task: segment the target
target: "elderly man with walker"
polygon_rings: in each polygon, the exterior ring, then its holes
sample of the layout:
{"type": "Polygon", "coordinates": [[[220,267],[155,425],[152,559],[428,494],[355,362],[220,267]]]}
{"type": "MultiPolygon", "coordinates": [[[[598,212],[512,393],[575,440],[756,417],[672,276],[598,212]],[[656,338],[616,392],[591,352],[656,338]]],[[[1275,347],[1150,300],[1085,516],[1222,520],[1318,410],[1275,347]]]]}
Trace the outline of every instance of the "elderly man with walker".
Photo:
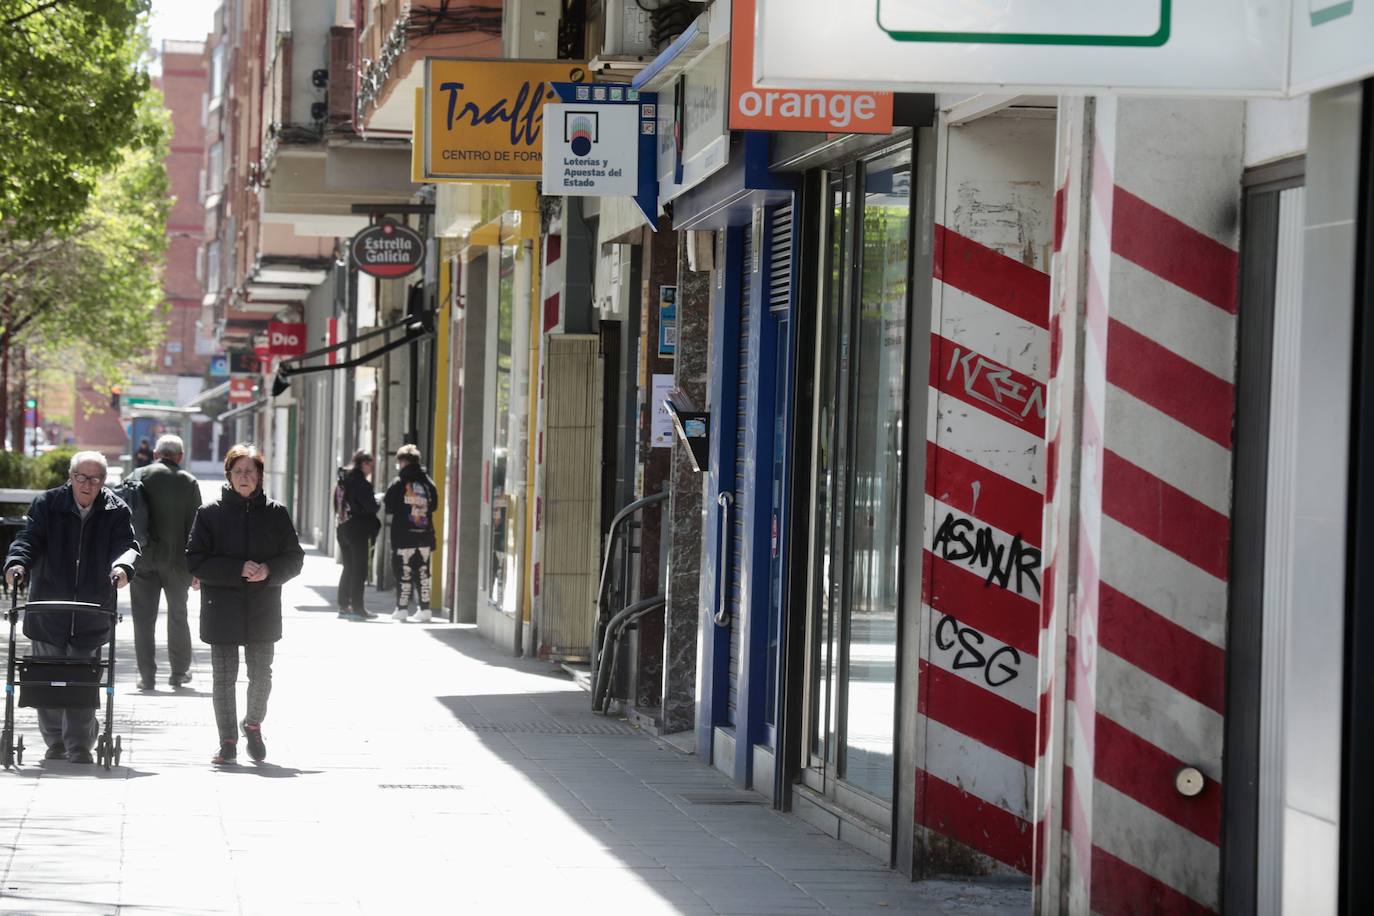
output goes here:
{"type": "MultiPolygon", "coordinates": [[[[29,601],[87,601],[113,611],[116,607],[116,589],[125,587],[133,576],[139,555],[128,506],[104,487],[108,462],[99,452],[77,452],[71,460],[68,483],[40,494],[29,507],[25,529],[16,536],[5,562],[5,577],[12,588],[29,578],[29,601]]],[[[31,639],[34,657],[96,657],[110,636],[109,621],[97,614],[60,614],[25,615],[23,633],[31,639]]],[[[79,764],[93,764],[92,750],[99,732],[95,709],[37,709],[40,730],[47,745],[46,760],[66,759],[79,764]]]]}

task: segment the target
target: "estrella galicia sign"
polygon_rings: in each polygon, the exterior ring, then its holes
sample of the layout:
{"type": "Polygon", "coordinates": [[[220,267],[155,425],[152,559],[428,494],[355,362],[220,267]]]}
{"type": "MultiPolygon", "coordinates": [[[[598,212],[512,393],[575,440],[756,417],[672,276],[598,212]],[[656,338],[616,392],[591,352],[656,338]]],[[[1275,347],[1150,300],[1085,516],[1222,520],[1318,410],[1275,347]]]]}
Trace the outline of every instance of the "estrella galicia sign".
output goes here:
{"type": "Polygon", "coordinates": [[[350,244],[351,257],[356,267],[362,272],[372,276],[384,279],[403,277],[415,271],[422,265],[425,255],[425,243],[421,236],[413,230],[390,219],[385,219],[364,229],[355,235],[350,244]]]}

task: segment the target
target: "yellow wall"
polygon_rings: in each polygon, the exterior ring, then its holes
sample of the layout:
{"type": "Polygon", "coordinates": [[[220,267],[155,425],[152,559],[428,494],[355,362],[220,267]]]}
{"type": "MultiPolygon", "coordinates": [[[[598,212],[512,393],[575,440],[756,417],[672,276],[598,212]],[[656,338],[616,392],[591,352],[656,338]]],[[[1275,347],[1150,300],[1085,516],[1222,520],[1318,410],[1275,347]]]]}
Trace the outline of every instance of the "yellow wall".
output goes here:
{"type": "Polygon", "coordinates": [[[432,574],[435,595],[446,595],[443,585],[445,549],[444,542],[447,474],[449,461],[448,452],[448,421],[451,413],[450,394],[450,336],[453,292],[450,260],[447,256],[450,242],[442,238],[439,242],[439,257],[438,274],[439,280],[437,322],[434,355],[434,369],[436,373],[433,436],[434,445],[431,472],[438,494],[437,504],[432,513],[432,519],[436,535],[436,546],[432,559],[432,574]]]}
{"type": "Polygon", "coordinates": [[[533,599],[532,587],[535,561],[533,542],[535,522],[535,478],[539,431],[537,411],[539,388],[539,355],[542,332],[542,252],[539,238],[537,234],[531,245],[533,251],[532,264],[530,315],[529,353],[528,446],[527,450],[525,552],[527,558],[522,603],[526,620],[531,619],[533,599]]]}

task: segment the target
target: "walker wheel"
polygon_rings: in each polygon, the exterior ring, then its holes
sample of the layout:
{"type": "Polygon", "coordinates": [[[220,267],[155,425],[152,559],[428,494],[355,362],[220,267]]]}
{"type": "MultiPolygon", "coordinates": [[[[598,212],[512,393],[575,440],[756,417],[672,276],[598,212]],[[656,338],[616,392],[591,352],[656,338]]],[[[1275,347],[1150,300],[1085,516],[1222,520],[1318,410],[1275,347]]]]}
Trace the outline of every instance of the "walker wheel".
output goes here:
{"type": "Polygon", "coordinates": [[[108,770],[109,768],[110,753],[108,736],[102,735],[97,739],[96,756],[97,764],[108,770]]]}
{"type": "Polygon", "coordinates": [[[113,759],[115,766],[119,766],[122,750],[122,743],[121,736],[115,736],[113,759]]]}
{"type": "Polygon", "coordinates": [[[8,731],[4,731],[0,736],[0,764],[2,764],[4,769],[10,769],[13,765],[13,755],[11,747],[11,737],[8,731]]]}
{"type": "Polygon", "coordinates": [[[23,766],[23,755],[25,748],[22,734],[17,739],[16,753],[15,756],[16,762],[19,766],[23,766]]]}

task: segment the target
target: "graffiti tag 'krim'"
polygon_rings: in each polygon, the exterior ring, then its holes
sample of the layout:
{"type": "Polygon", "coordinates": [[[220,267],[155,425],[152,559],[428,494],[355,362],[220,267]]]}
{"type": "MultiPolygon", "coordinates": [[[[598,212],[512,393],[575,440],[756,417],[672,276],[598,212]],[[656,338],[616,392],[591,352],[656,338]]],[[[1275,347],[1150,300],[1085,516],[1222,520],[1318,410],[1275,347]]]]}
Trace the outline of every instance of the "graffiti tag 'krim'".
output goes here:
{"type": "Polygon", "coordinates": [[[540,131],[543,120],[543,102],[556,101],[558,97],[547,82],[524,82],[513,99],[501,98],[484,108],[474,101],[465,100],[459,108],[460,96],[465,87],[463,83],[454,81],[440,83],[440,91],[448,94],[446,124],[447,130],[453,131],[455,123],[465,123],[475,128],[504,122],[509,125],[511,144],[515,146],[535,147],[540,141],[540,131]]]}
{"type": "Polygon", "coordinates": [[[1041,561],[1041,551],[1025,544],[1017,534],[1009,545],[996,543],[993,529],[987,526],[978,527],[970,520],[949,512],[937,531],[933,541],[933,551],[945,560],[961,563],[971,560],[970,565],[979,570],[986,569],[986,584],[994,584],[1004,589],[1011,588],[1014,575],[1014,588],[1017,593],[1023,593],[1023,582],[1028,579],[1038,597],[1040,593],[1038,574],[1041,561]]]}
{"type": "Polygon", "coordinates": [[[961,624],[952,617],[944,615],[935,627],[934,640],[940,650],[947,651],[958,645],[959,649],[952,662],[954,670],[981,669],[985,683],[994,688],[1004,685],[1017,678],[1020,672],[1021,655],[1013,646],[1004,645],[989,654],[984,654],[982,647],[986,640],[984,634],[973,628],[961,624]]]}
{"type": "Polygon", "coordinates": [[[1033,412],[1042,420],[1046,415],[1043,385],[1018,380],[1009,369],[978,354],[954,346],[946,376],[946,380],[953,380],[958,372],[962,372],[962,383],[965,393],[971,398],[1011,417],[1023,420],[1033,412]]]}

